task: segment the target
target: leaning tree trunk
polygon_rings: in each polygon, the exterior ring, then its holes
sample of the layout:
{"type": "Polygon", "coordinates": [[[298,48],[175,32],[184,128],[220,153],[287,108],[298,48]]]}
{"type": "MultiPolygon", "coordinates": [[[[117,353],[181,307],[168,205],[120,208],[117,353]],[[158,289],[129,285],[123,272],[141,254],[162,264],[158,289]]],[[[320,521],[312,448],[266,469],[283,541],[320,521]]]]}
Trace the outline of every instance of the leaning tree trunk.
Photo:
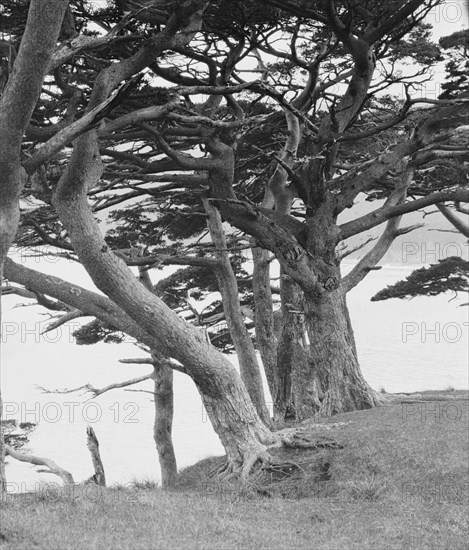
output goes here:
{"type": "MultiPolygon", "coordinates": [[[[68,2],[61,0],[35,0],[30,3],[26,25],[14,66],[0,95],[0,272],[0,283],[2,279],[2,270],[8,251],[17,231],[20,216],[19,199],[21,191],[26,181],[25,172],[21,165],[21,147],[23,135],[28,124],[40,93],[45,74],[57,41],[62,21],[68,2]]],[[[0,495],[5,487],[4,460],[5,453],[3,440],[0,435],[0,495]]]]}
{"type": "Polygon", "coordinates": [[[254,346],[250,335],[245,325],[240,306],[238,285],[228,254],[228,247],[220,214],[218,210],[205,198],[203,202],[208,217],[207,223],[219,262],[215,272],[222,301],[226,321],[238,358],[241,377],[261,419],[268,425],[270,424],[270,416],[266,405],[261,374],[254,346]]]}
{"type": "Polygon", "coordinates": [[[312,416],[331,416],[337,413],[371,408],[380,404],[379,395],[371,388],[362,375],[357,356],[353,332],[349,319],[344,290],[340,287],[336,290],[319,296],[308,296],[304,303],[305,319],[309,341],[309,361],[296,363],[292,376],[292,391],[297,419],[299,420],[312,416]]]}
{"type": "Polygon", "coordinates": [[[201,395],[209,417],[226,451],[230,468],[241,471],[241,475],[246,475],[257,460],[268,460],[266,444],[272,443],[277,439],[261,420],[236,370],[226,358],[207,342],[202,331],[186,322],[170,309],[134,277],[124,262],[114,254],[102,236],[87,199],[87,192],[100,177],[102,168],[94,131],[77,140],[70,162],[55,191],[53,202],[62,223],[67,230],[74,249],[83,265],[98,288],[116,304],[149,335],[158,343],[153,347],[163,355],[174,358],[182,365],[182,369],[193,379],[201,395]]]}

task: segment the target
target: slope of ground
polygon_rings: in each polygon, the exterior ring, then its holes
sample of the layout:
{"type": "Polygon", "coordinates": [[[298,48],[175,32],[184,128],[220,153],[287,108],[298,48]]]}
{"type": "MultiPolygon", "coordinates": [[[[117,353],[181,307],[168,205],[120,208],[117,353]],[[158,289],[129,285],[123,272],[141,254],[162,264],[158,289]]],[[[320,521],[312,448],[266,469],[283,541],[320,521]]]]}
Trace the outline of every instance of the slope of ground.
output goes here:
{"type": "Polygon", "coordinates": [[[80,486],[67,490],[47,490],[27,495],[8,495],[1,504],[0,525],[0,548],[5,549],[151,549],[155,548],[280,549],[451,549],[465,549],[469,537],[468,526],[469,485],[468,468],[469,437],[467,392],[426,392],[421,394],[389,396],[390,405],[371,410],[337,415],[321,426],[308,422],[303,423],[304,430],[320,442],[335,445],[315,450],[282,449],[275,452],[281,467],[258,473],[241,486],[232,480],[219,481],[212,472],[223,464],[223,457],[209,458],[181,472],[177,491],[168,494],[142,482],[129,489],[120,487],[105,489],[90,485],[80,486]]]}

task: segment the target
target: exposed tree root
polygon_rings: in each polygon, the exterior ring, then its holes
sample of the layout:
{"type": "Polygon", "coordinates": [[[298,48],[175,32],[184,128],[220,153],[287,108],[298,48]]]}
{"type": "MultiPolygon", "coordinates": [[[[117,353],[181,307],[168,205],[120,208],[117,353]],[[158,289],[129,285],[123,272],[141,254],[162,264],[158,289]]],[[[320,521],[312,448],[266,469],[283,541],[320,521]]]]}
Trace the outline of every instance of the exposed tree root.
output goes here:
{"type": "Polygon", "coordinates": [[[268,447],[260,444],[243,451],[241,460],[228,460],[221,466],[216,468],[210,472],[209,477],[224,481],[235,479],[245,481],[259,475],[263,472],[270,472],[272,480],[281,480],[302,470],[301,466],[295,462],[278,460],[268,450],[277,448],[314,450],[331,449],[341,449],[345,447],[333,438],[316,432],[311,428],[300,427],[287,429],[274,433],[276,442],[268,447]]]}
{"type": "Polygon", "coordinates": [[[234,472],[234,465],[232,462],[228,461],[221,466],[217,467],[209,472],[208,477],[213,478],[224,479],[230,477],[234,472]]]}
{"type": "Polygon", "coordinates": [[[340,449],[344,447],[332,438],[324,435],[311,433],[310,431],[300,430],[294,430],[293,432],[287,433],[282,436],[282,441],[283,445],[289,448],[314,449],[320,449],[329,448],[340,449]]]}
{"type": "Polygon", "coordinates": [[[215,477],[220,480],[227,481],[233,478],[238,478],[244,481],[250,476],[270,466],[273,462],[273,458],[264,446],[259,445],[259,448],[252,449],[244,453],[243,462],[229,460],[221,466],[210,472],[209,477],[215,477]]]}
{"type": "Polygon", "coordinates": [[[271,481],[281,481],[281,480],[291,476],[298,471],[304,471],[299,464],[288,461],[283,462],[274,462],[270,465],[264,468],[270,475],[271,481]]]}
{"type": "Polygon", "coordinates": [[[261,450],[255,449],[249,452],[248,452],[244,459],[240,474],[241,480],[247,479],[258,462],[259,462],[258,470],[264,469],[269,466],[272,462],[272,456],[265,450],[261,450]]]}
{"type": "Polygon", "coordinates": [[[316,420],[329,418],[338,413],[359,410],[365,410],[380,406],[386,403],[385,399],[367,384],[364,386],[357,385],[348,389],[348,395],[343,395],[339,394],[335,391],[329,390],[325,393],[321,399],[321,405],[314,416],[316,420]]]}

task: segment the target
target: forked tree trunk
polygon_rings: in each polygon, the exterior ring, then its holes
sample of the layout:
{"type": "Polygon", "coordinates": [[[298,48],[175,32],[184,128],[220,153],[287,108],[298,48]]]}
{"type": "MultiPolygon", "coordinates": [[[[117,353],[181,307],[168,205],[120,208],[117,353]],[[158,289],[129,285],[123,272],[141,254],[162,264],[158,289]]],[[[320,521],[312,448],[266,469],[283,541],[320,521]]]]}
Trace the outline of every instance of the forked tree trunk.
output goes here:
{"type": "Polygon", "coordinates": [[[301,290],[288,276],[282,275],[281,291],[282,303],[277,352],[277,363],[271,374],[274,406],[274,421],[279,427],[286,419],[299,421],[311,417],[327,417],[341,412],[370,408],[380,404],[380,397],[368,384],[362,374],[358,361],[354,335],[346,303],[345,292],[342,287],[334,291],[324,293],[320,296],[306,296],[301,290]]]}

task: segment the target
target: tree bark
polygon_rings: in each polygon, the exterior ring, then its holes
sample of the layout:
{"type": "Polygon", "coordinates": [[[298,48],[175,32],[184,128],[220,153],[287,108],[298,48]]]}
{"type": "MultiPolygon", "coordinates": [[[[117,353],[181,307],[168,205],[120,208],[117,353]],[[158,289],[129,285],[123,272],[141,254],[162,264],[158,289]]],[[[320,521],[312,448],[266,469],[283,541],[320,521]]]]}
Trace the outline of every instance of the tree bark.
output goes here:
{"type": "Polygon", "coordinates": [[[277,360],[275,371],[275,392],[273,396],[274,408],[274,419],[277,425],[281,425],[285,419],[296,419],[295,403],[293,395],[292,378],[296,371],[302,371],[304,367],[303,363],[308,362],[308,351],[305,339],[305,322],[303,308],[303,293],[296,283],[287,275],[282,272],[280,285],[281,299],[281,328],[278,341],[277,360]]]}
{"type": "Polygon", "coordinates": [[[270,424],[270,416],[266,405],[261,374],[254,346],[245,325],[239,301],[239,294],[237,281],[230,262],[227,249],[227,244],[220,215],[217,209],[212,205],[210,201],[204,200],[204,206],[208,216],[207,224],[211,235],[212,240],[215,246],[219,264],[215,271],[219,289],[222,297],[222,302],[226,320],[238,357],[241,377],[261,419],[268,425],[270,424]]]}
{"type": "Polygon", "coordinates": [[[102,486],[106,486],[105,473],[99,450],[99,443],[95,433],[92,427],[88,426],[87,429],[87,446],[91,453],[93,466],[95,473],[92,477],[92,481],[98,485],[102,486]]]}
{"type": "Polygon", "coordinates": [[[0,98],[0,194],[2,198],[0,205],[0,262],[2,266],[9,247],[15,236],[19,221],[19,197],[25,181],[25,173],[20,164],[20,153],[23,135],[28,124],[40,93],[44,77],[54,48],[56,44],[62,21],[68,2],[60,0],[32,0],[29,11],[25,30],[12,72],[0,98]]]}
{"type": "MultiPolygon", "coordinates": [[[[177,478],[177,465],[172,438],[172,429],[174,408],[173,389],[173,371],[169,364],[167,359],[163,357],[155,350],[152,351],[152,361],[153,369],[152,378],[154,382],[154,399],[155,411],[153,433],[155,443],[159,459],[162,487],[164,489],[168,489],[174,486],[177,478]]],[[[145,268],[139,267],[139,280],[149,291],[153,291],[153,287],[149,273],[145,268]]]]}
{"type": "Polygon", "coordinates": [[[5,452],[6,456],[10,456],[18,461],[31,463],[32,465],[46,466],[48,469],[47,473],[52,473],[58,476],[63,480],[65,485],[74,485],[74,480],[72,474],[59,466],[53,461],[51,459],[43,457],[38,457],[32,454],[20,453],[8,445],[5,445],[5,452]]]}
{"type": "MultiPolygon", "coordinates": [[[[45,74],[57,41],[63,17],[69,2],[62,0],[31,0],[26,27],[12,71],[0,98],[0,218],[0,283],[4,263],[18,228],[20,214],[19,209],[19,197],[25,181],[25,173],[20,164],[20,153],[23,136],[40,93],[45,74]]],[[[5,453],[3,440],[0,435],[0,494],[5,488],[4,458],[5,453]]]]}
{"type": "Polygon", "coordinates": [[[173,402],[173,370],[156,354],[152,354],[154,371],[152,377],[154,381],[154,403],[155,407],[154,428],[154,438],[158,454],[161,473],[162,489],[168,489],[174,486],[177,478],[177,464],[172,439],[172,429],[174,405],[173,402]]]}
{"type": "Polygon", "coordinates": [[[158,341],[157,351],[180,362],[196,384],[213,425],[226,450],[229,462],[235,470],[241,469],[243,475],[247,475],[256,459],[266,459],[265,443],[272,442],[275,438],[259,417],[236,370],[227,359],[207,342],[201,330],[184,321],[136,279],[122,260],[115,255],[104,240],[87,200],[87,192],[101,175],[101,165],[94,132],[80,138],[75,146],[72,158],[55,191],[53,202],[62,223],[66,228],[75,251],[97,287],[113,301],[146,332],[158,341]]]}
{"type": "Polygon", "coordinates": [[[276,385],[275,370],[277,362],[277,337],[274,324],[274,317],[271,286],[270,271],[270,253],[266,250],[255,245],[252,247],[253,265],[252,287],[255,307],[254,314],[256,342],[262,361],[271,396],[274,396],[276,385]]]}
{"type": "MultiPolygon", "coordinates": [[[[3,407],[1,395],[1,390],[0,393],[0,500],[7,489],[6,488],[5,463],[4,463],[6,448],[5,450],[5,445],[3,437],[2,423],[3,411],[3,407]]],[[[1,292],[0,294],[0,301],[1,299],[1,292]]],[[[1,321],[1,315],[0,317],[0,323],[1,321]]],[[[0,336],[1,339],[1,333],[0,336]]]]}
{"type": "Polygon", "coordinates": [[[345,294],[341,287],[335,291],[318,296],[308,296],[304,303],[305,317],[309,341],[309,361],[297,364],[304,366],[304,370],[296,369],[292,375],[292,391],[298,421],[311,416],[326,417],[342,412],[372,408],[380,404],[379,396],[368,384],[362,375],[357,356],[354,337],[347,310],[345,294]]]}

